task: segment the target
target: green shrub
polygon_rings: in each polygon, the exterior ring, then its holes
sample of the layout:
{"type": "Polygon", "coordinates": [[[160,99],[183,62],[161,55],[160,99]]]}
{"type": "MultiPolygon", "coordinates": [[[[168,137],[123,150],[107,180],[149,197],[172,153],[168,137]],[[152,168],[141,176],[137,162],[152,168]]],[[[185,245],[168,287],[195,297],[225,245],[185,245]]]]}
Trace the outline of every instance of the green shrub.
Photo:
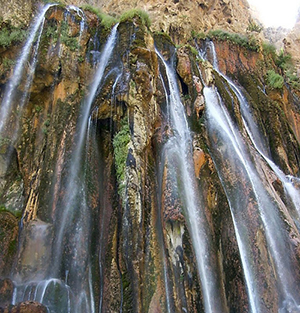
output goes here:
{"type": "Polygon", "coordinates": [[[300,90],[300,80],[299,78],[292,69],[290,69],[286,71],[285,74],[287,82],[292,86],[292,88],[300,90]]]}
{"type": "Polygon", "coordinates": [[[77,37],[73,37],[68,34],[68,24],[66,21],[62,21],[61,23],[60,30],[60,42],[64,44],[68,47],[69,47],[71,51],[75,51],[78,50],[79,46],[78,39],[77,37]]]}
{"type": "Polygon", "coordinates": [[[57,42],[58,38],[58,29],[56,24],[50,24],[46,27],[45,32],[45,36],[49,39],[51,38],[52,39],[54,44],[57,42]]]}
{"type": "Polygon", "coordinates": [[[262,31],[263,27],[261,27],[261,26],[257,24],[253,21],[250,20],[249,22],[249,26],[248,24],[247,30],[251,32],[255,32],[260,33],[262,31]]]}
{"type": "Polygon", "coordinates": [[[135,17],[140,17],[144,26],[145,26],[148,28],[150,28],[151,24],[151,21],[149,16],[148,13],[140,9],[134,9],[127,11],[122,14],[120,18],[120,22],[122,22],[131,19],[135,17]]]}
{"type": "Polygon", "coordinates": [[[284,52],[285,51],[281,50],[275,61],[276,65],[282,69],[284,70],[288,70],[288,68],[292,66],[292,64],[291,55],[289,54],[284,53],[284,52]]]}
{"type": "Polygon", "coordinates": [[[0,31],[0,46],[5,47],[7,47],[11,45],[12,44],[22,42],[26,37],[27,33],[24,29],[20,28],[17,28],[7,24],[2,24],[0,31]]]}
{"type": "Polygon", "coordinates": [[[276,47],[273,45],[267,42],[263,42],[262,45],[262,51],[264,55],[271,55],[274,60],[275,60],[276,56],[276,47]]]}
{"type": "Polygon", "coordinates": [[[276,89],[281,89],[283,86],[284,82],[284,78],[280,75],[276,73],[275,72],[274,70],[270,70],[267,72],[267,76],[268,84],[271,88],[276,89]]]}
{"type": "Polygon", "coordinates": [[[8,58],[6,57],[4,57],[2,61],[2,62],[4,69],[4,70],[8,70],[15,65],[16,61],[8,58]]]}

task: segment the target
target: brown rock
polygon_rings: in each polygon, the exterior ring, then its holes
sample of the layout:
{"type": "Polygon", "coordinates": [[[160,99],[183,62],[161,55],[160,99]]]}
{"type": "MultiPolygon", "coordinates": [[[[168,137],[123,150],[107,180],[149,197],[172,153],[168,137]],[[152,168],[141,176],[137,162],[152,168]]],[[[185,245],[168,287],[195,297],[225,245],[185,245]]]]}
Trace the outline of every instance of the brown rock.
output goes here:
{"type": "Polygon", "coordinates": [[[191,66],[190,60],[188,55],[184,50],[184,48],[183,48],[179,50],[177,54],[178,57],[177,70],[179,74],[182,78],[185,83],[185,84],[189,85],[190,84],[192,79],[191,66]]]}
{"type": "Polygon", "coordinates": [[[196,149],[195,148],[193,156],[195,172],[195,175],[198,179],[200,176],[200,171],[203,165],[206,161],[205,154],[200,148],[196,149]]]}
{"type": "Polygon", "coordinates": [[[47,313],[47,308],[43,305],[37,302],[33,301],[28,301],[20,303],[18,305],[4,309],[4,313],[47,313]]]}
{"type": "Polygon", "coordinates": [[[14,259],[17,247],[18,233],[18,221],[16,217],[12,213],[8,212],[0,212],[0,239],[1,243],[0,256],[0,275],[5,276],[9,274],[12,266],[13,260],[14,259]]]}
{"type": "Polygon", "coordinates": [[[14,289],[12,281],[10,279],[6,278],[7,279],[0,279],[0,307],[4,307],[9,305],[11,301],[13,293],[13,289],[14,289]]]}

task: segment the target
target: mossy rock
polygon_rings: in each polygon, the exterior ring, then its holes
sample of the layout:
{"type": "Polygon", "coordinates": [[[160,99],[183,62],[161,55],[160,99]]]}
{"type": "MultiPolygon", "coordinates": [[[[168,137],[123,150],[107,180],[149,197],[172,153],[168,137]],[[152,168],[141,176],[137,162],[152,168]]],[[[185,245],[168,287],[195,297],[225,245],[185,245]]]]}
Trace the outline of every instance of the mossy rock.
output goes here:
{"type": "Polygon", "coordinates": [[[6,276],[10,273],[14,259],[16,255],[18,242],[18,219],[11,213],[7,211],[0,211],[0,240],[1,244],[0,255],[0,276],[6,276]]]}
{"type": "Polygon", "coordinates": [[[167,60],[171,59],[175,52],[175,46],[170,36],[165,33],[161,32],[157,32],[153,34],[153,36],[155,44],[156,47],[159,51],[164,57],[167,60]]]}

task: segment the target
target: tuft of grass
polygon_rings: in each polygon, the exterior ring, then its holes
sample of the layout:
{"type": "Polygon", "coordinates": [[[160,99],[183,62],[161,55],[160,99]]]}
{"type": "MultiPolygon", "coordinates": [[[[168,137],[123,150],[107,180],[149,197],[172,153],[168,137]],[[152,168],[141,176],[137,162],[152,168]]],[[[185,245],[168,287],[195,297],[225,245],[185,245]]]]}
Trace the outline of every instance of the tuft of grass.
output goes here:
{"type": "Polygon", "coordinates": [[[207,35],[203,32],[197,32],[194,30],[192,30],[191,33],[191,37],[194,39],[206,39],[207,37],[207,35]]]}
{"type": "Polygon", "coordinates": [[[230,33],[226,31],[222,30],[210,30],[208,34],[208,38],[212,39],[216,39],[222,41],[228,41],[240,46],[241,46],[253,51],[259,51],[260,46],[259,45],[258,41],[252,36],[247,37],[247,36],[235,33],[230,33]]]}
{"type": "Polygon", "coordinates": [[[273,89],[282,89],[282,88],[284,84],[284,79],[281,75],[277,74],[274,70],[269,70],[267,73],[267,77],[268,85],[273,89]]]}
{"type": "Polygon", "coordinates": [[[82,6],[82,9],[88,11],[97,15],[101,22],[100,22],[103,27],[107,29],[111,29],[113,25],[115,25],[118,21],[117,19],[112,16],[109,15],[104,13],[99,9],[87,4],[82,6]]]}
{"type": "Polygon", "coordinates": [[[139,17],[142,21],[143,25],[147,27],[148,28],[150,28],[151,24],[151,21],[149,16],[148,13],[140,9],[133,9],[123,13],[120,17],[120,22],[123,22],[127,20],[132,19],[135,17],[139,17]]]}

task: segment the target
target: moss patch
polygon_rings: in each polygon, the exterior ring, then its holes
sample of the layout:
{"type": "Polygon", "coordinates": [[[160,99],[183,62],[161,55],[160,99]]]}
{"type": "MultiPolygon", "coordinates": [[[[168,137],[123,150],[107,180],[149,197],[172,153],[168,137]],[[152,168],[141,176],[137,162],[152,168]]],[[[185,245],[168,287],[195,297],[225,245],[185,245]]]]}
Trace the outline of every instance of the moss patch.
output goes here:
{"type": "Polygon", "coordinates": [[[125,174],[126,162],[128,151],[128,145],[131,139],[130,134],[129,126],[126,119],[123,119],[122,122],[120,131],[114,136],[113,142],[115,161],[116,170],[118,183],[118,190],[120,195],[122,195],[125,184],[124,186],[125,174]]]}

